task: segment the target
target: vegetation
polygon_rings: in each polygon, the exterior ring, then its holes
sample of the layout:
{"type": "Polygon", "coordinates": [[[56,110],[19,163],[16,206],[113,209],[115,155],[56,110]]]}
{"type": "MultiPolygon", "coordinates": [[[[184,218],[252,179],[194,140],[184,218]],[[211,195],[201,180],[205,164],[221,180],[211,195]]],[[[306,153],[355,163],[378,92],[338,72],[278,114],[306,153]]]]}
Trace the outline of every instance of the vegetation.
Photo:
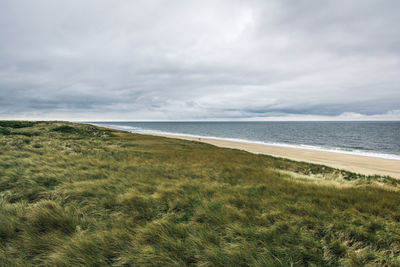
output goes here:
{"type": "Polygon", "coordinates": [[[224,149],[201,143],[114,131],[89,125],[58,122],[0,122],[0,265],[9,266],[186,266],[293,266],[301,265],[322,266],[400,266],[400,206],[399,181],[388,177],[367,177],[323,166],[252,154],[240,150],[224,149]]]}
{"type": "Polygon", "coordinates": [[[0,126],[3,127],[18,128],[31,127],[37,122],[27,121],[0,121],[0,126]]]}

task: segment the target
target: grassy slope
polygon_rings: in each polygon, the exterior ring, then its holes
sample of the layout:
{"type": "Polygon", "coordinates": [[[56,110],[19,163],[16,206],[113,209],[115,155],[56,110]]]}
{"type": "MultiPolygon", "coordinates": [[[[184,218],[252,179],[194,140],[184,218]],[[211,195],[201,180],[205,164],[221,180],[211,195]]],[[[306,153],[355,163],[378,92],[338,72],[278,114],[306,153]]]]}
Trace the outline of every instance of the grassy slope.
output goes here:
{"type": "Polygon", "coordinates": [[[0,122],[0,263],[7,265],[115,265],[151,266],[180,265],[216,266],[311,265],[381,265],[400,266],[400,198],[398,181],[389,178],[360,176],[317,165],[296,162],[193,142],[112,131],[91,126],[66,123],[20,123],[0,122]]]}

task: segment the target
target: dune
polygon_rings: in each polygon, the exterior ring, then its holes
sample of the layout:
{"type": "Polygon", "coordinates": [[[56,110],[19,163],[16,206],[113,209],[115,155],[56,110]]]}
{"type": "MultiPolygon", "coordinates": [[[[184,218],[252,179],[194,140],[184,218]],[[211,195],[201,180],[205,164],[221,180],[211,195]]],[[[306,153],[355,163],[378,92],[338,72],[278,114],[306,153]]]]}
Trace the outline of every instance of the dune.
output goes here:
{"type": "Polygon", "coordinates": [[[175,138],[193,141],[198,141],[214,145],[220,147],[230,148],[244,150],[253,153],[270,155],[272,156],[285,158],[297,161],[301,161],[324,165],[357,173],[368,175],[387,175],[396,178],[400,178],[400,160],[388,159],[373,157],[323,151],[308,149],[296,148],[262,144],[249,143],[236,141],[207,138],[200,138],[181,135],[153,134],[154,135],[171,138],[175,138]]]}

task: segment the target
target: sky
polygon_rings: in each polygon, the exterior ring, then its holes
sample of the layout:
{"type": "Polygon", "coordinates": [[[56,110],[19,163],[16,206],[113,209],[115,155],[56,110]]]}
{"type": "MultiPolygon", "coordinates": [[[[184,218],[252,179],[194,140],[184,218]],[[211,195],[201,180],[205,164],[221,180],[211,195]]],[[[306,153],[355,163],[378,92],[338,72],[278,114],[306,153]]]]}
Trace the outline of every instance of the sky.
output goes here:
{"type": "Polygon", "coordinates": [[[0,0],[0,119],[59,120],[88,121],[207,120],[400,120],[400,0],[326,0],[253,0],[206,0],[198,1],[176,0],[107,0],[0,0]]]}

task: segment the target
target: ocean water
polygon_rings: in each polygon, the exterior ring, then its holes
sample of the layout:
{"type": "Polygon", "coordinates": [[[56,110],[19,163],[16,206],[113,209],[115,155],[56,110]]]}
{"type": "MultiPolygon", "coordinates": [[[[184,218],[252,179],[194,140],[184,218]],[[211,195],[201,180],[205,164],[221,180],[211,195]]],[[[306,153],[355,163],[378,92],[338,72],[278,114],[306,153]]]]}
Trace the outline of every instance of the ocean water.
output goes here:
{"type": "Polygon", "coordinates": [[[93,122],[92,124],[138,133],[149,134],[156,133],[160,134],[164,133],[190,136],[232,140],[281,146],[298,147],[309,149],[328,151],[332,151],[342,153],[400,160],[400,122],[93,122]]]}

